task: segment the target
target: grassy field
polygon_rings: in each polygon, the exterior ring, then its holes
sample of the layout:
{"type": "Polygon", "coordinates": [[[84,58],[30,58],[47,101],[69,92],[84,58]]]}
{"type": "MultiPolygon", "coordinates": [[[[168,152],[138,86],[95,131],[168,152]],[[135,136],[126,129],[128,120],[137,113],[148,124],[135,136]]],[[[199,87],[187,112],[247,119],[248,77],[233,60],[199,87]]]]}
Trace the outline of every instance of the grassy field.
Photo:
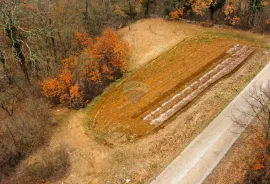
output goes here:
{"type": "Polygon", "coordinates": [[[256,37],[246,36],[237,32],[223,31],[213,31],[207,28],[198,27],[200,28],[197,34],[182,41],[171,50],[163,54],[134,72],[128,77],[119,82],[116,86],[108,90],[99,100],[92,109],[90,113],[91,125],[97,130],[108,134],[115,133],[126,134],[134,136],[139,136],[147,134],[154,130],[147,122],[143,121],[143,116],[152,110],[167,99],[201,76],[227,57],[226,51],[237,43],[254,46],[263,44],[256,37]]]}

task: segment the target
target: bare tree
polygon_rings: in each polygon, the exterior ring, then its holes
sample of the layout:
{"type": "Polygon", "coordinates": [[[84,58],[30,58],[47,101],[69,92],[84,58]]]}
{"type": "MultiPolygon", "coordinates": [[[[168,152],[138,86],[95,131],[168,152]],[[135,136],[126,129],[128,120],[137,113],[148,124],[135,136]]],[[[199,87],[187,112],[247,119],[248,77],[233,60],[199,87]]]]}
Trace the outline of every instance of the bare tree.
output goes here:
{"type": "Polygon", "coordinates": [[[254,184],[265,183],[269,183],[270,175],[270,131],[270,81],[268,81],[263,85],[259,85],[261,86],[256,87],[252,90],[244,97],[245,105],[247,104],[247,110],[243,111],[238,109],[237,112],[233,112],[232,118],[235,123],[243,129],[249,126],[248,130],[248,134],[252,134],[255,138],[253,140],[251,144],[257,144],[259,147],[257,154],[256,160],[252,163],[250,165],[248,169],[244,179],[244,183],[254,184]],[[236,118],[235,114],[240,112],[242,119],[236,118]],[[249,124],[253,119],[254,123],[249,124]]]}
{"type": "Polygon", "coordinates": [[[1,20],[2,24],[1,26],[2,28],[6,33],[12,44],[12,48],[14,49],[14,52],[18,58],[21,69],[25,77],[25,78],[28,82],[30,81],[27,67],[26,66],[26,59],[25,55],[23,51],[23,43],[24,43],[20,37],[18,29],[18,21],[16,15],[17,7],[20,1],[14,0],[7,3],[5,7],[1,8],[1,20]]]}
{"type": "MultiPolygon", "coordinates": [[[[248,106],[249,111],[242,111],[238,109],[238,111],[244,115],[245,115],[245,120],[239,119],[234,116],[234,114],[232,115],[234,122],[243,127],[252,126],[252,131],[256,132],[258,134],[258,138],[260,137],[261,141],[266,142],[270,141],[270,81],[264,84],[266,85],[261,85],[253,89],[244,97],[243,97],[245,101],[248,106]],[[265,132],[263,134],[258,130],[255,128],[257,127],[251,124],[250,126],[247,122],[251,121],[247,121],[248,119],[252,120],[255,119],[259,121],[264,127],[265,132]]],[[[268,144],[265,150],[266,154],[270,154],[270,145],[268,144]]]]}
{"type": "Polygon", "coordinates": [[[8,84],[13,84],[13,78],[10,74],[10,72],[6,64],[6,60],[4,56],[4,52],[3,54],[2,50],[0,50],[0,63],[2,64],[4,75],[8,82],[8,84]]]}

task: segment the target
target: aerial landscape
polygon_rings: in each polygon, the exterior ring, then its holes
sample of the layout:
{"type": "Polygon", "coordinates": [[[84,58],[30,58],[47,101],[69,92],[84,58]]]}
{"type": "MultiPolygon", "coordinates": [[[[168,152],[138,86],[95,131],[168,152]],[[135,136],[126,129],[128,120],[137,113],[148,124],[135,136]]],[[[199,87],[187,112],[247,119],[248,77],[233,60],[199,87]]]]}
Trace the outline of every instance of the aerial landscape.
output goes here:
{"type": "Polygon", "coordinates": [[[270,0],[0,0],[0,184],[175,184],[270,184],[270,0]]]}

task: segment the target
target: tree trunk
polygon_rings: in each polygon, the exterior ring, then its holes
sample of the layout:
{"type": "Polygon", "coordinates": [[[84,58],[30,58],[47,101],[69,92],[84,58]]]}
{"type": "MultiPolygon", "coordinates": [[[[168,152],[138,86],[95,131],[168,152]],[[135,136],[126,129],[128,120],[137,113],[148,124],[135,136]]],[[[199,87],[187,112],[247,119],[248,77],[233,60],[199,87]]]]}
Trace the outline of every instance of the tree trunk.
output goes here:
{"type": "Polygon", "coordinates": [[[257,0],[253,0],[252,8],[251,12],[252,11],[250,14],[249,18],[249,22],[250,26],[251,27],[255,26],[257,17],[257,13],[256,6],[257,0]]]}
{"type": "Polygon", "coordinates": [[[62,37],[59,31],[57,32],[58,34],[58,38],[59,36],[60,41],[62,44],[64,50],[62,52],[62,58],[66,58],[68,54],[68,50],[65,42],[62,38],[62,37]]]}
{"type": "Polygon", "coordinates": [[[19,60],[19,63],[22,71],[27,82],[30,83],[30,80],[28,72],[26,65],[26,59],[24,54],[22,48],[23,43],[17,38],[16,31],[17,31],[15,27],[11,27],[13,28],[6,28],[5,30],[8,36],[12,43],[12,47],[14,48],[15,52],[16,55],[19,60]]]}
{"type": "Polygon", "coordinates": [[[110,16],[109,18],[109,5],[106,3],[109,3],[105,0],[103,0],[103,4],[105,12],[106,18],[106,20],[109,20],[110,16]]]}
{"type": "Polygon", "coordinates": [[[270,143],[269,145],[270,141],[269,143],[270,139],[270,118],[268,121],[267,133],[266,136],[267,145],[266,152],[268,154],[270,154],[270,143]]]}
{"type": "Polygon", "coordinates": [[[148,1],[144,3],[146,3],[145,6],[146,6],[145,9],[145,16],[148,17],[149,15],[149,14],[150,0],[146,0],[148,1]]]}
{"type": "Polygon", "coordinates": [[[24,75],[27,82],[28,82],[29,84],[30,80],[28,72],[26,65],[26,59],[23,53],[22,48],[22,43],[18,41],[15,41],[14,45],[13,46],[15,50],[16,55],[19,59],[19,63],[22,71],[24,75]]]}
{"type": "Polygon", "coordinates": [[[3,67],[4,75],[6,78],[8,82],[8,84],[13,84],[13,79],[9,72],[9,71],[6,65],[6,60],[5,60],[3,52],[0,50],[0,62],[1,62],[3,67]]]}
{"type": "Polygon", "coordinates": [[[88,0],[85,0],[85,11],[83,12],[84,20],[84,26],[88,33],[90,34],[90,30],[89,27],[90,29],[89,21],[90,23],[89,18],[89,5],[88,0]]]}
{"type": "Polygon", "coordinates": [[[50,35],[52,44],[52,48],[54,57],[55,63],[58,63],[57,51],[56,46],[55,39],[53,33],[52,23],[52,19],[50,18],[49,17],[49,21],[50,35]]]}

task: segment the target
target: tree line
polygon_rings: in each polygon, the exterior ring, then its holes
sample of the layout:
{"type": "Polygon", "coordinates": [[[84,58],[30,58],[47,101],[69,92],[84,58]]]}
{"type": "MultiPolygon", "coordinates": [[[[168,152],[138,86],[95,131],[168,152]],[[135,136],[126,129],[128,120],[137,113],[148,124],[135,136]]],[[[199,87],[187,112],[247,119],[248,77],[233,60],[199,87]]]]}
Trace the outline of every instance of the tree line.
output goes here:
{"type": "Polygon", "coordinates": [[[61,65],[62,60],[77,52],[79,48],[74,46],[72,43],[76,36],[76,32],[86,33],[93,38],[101,35],[104,30],[109,27],[115,29],[121,28],[138,19],[151,16],[153,14],[160,16],[169,16],[175,19],[183,18],[204,21],[211,21],[217,23],[221,23],[246,28],[256,28],[259,30],[269,30],[269,9],[269,3],[265,0],[101,0],[85,0],[81,1],[71,0],[43,0],[39,1],[27,0],[5,0],[0,2],[1,9],[0,16],[0,37],[1,41],[0,52],[0,59],[3,70],[2,73],[9,83],[13,83],[17,75],[17,66],[24,77],[25,81],[30,82],[31,79],[40,79],[50,75],[54,75],[61,65]]]}

